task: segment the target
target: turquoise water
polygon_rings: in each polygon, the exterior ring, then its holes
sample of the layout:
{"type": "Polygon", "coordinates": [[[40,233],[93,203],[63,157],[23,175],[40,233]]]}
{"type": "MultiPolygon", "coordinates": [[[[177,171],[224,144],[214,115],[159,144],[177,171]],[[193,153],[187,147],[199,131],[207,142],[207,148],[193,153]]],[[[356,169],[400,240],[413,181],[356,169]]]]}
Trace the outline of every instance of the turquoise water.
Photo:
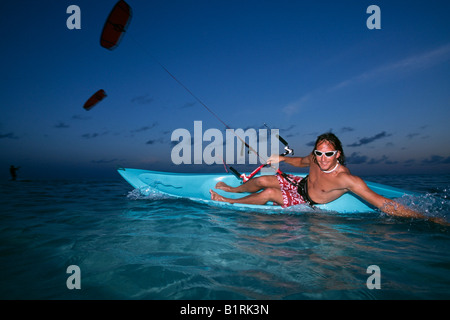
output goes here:
{"type": "MultiPolygon", "coordinates": [[[[291,211],[287,214],[273,214],[217,208],[184,200],[141,196],[119,177],[115,180],[99,181],[57,181],[1,182],[0,187],[0,299],[286,299],[450,299],[450,228],[427,221],[393,218],[381,213],[340,215],[335,213],[291,211]],[[66,282],[71,275],[66,269],[72,265],[78,266],[81,289],[68,289],[66,282]],[[380,289],[369,289],[366,283],[371,274],[366,271],[370,265],[378,265],[380,289]]],[[[431,216],[450,219],[450,175],[366,177],[372,181],[419,192],[424,196],[400,199],[404,203],[419,209],[431,216]]]]}

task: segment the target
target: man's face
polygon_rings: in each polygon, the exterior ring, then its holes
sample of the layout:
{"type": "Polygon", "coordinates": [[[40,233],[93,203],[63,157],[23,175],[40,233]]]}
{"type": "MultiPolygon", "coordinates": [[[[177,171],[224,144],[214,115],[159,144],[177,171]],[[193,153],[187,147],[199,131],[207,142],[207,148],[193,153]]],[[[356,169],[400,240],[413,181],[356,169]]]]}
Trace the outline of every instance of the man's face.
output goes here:
{"type": "Polygon", "coordinates": [[[330,142],[326,141],[323,141],[318,144],[318,147],[315,149],[323,153],[320,157],[316,155],[315,155],[317,162],[319,166],[322,171],[326,171],[330,170],[335,167],[337,163],[337,159],[339,158],[341,152],[337,152],[334,156],[328,157],[324,154],[327,152],[336,150],[335,148],[330,142]]]}

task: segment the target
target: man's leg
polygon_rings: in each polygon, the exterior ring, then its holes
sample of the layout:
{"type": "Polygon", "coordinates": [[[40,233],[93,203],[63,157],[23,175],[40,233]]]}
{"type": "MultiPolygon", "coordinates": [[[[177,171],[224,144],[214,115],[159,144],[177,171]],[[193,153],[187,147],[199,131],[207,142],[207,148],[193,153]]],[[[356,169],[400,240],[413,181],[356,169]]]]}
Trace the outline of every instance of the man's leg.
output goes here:
{"type": "Polygon", "coordinates": [[[253,178],[242,184],[237,187],[233,187],[229,186],[223,182],[218,182],[214,188],[219,189],[229,192],[240,193],[244,192],[248,192],[252,193],[260,191],[262,189],[270,188],[281,189],[277,177],[274,175],[268,175],[266,176],[262,176],[255,178],[253,178]]]}
{"type": "Polygon", "coordinates": [[[224,197],[218,194],[212,190],[210,190],[212,200],[233,203],[252,204],[256,204],[263,205],[270,201],[275,202],[280,205],[284,204],[283,203],[282,191],[278,188],[267,188],[262,191],[257,193],[253,193],[247,196],[237,199],[232,199],[224,197]]]}

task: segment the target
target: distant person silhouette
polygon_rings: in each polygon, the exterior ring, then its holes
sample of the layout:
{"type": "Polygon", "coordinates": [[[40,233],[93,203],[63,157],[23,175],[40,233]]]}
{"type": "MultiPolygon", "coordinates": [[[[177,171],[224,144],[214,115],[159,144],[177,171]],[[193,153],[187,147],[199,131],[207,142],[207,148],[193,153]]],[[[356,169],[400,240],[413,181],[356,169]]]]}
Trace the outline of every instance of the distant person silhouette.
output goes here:
{"type": "Polygon", "coordinates": [[[15,181],[17,178],[17,170],[21,169],[19,168],[21,167],[14,167],[12,164],[10,167],[11,180],[15,181]]]}

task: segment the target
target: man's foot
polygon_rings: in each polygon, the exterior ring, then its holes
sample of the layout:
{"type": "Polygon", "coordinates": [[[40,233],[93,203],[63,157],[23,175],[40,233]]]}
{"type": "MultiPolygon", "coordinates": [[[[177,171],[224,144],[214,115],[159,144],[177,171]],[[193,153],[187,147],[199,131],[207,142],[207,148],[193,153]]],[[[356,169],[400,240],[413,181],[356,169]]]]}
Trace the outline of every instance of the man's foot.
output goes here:
{"type": "Polygon", "coordinates": [[[221,181],[217,183],[215,187],[217,189],[223,190],[228,192],[232,192],[233,188],[224,183],[224,182],[221,181]]]}
{"type": "Polygon", "coordinates": [[[214,191],[212,190],[210,190],[211,198],[211,200],[226,202],[225,198],[214,191]]]}

